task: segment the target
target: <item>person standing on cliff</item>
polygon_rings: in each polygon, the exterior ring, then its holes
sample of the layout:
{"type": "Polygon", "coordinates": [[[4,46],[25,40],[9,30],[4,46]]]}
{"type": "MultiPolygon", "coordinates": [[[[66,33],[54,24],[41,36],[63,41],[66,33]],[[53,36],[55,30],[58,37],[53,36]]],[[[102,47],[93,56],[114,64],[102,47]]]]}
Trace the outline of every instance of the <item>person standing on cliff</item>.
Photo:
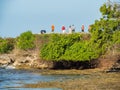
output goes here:
{"type": "Polygon", "coordinates": [[[61,29],[62,29],[63,35],[65,33],[65,29],[66,29],[64,25],[63,25],[61,29]]]}
{"type": "Polygon", "coordinates": [[[84,25],[82,25],[81,30],[83,33],[84,31],[84,25]]]}
{"type": "Polygon", "coordinates": [[[75,33],[75,26],[73,25],[70,27],[72,28],[72,32],[75,33]]]}
{"type": "Polygon", "coordinates": [[[52,24],[51,29],[53,33],[55,29],[55,28],[54,24],[52,24]]]}
{"type": "Polygon", "coordinates": [[[72,34],[72,29],[71,24],[68,29],[69,30],[69,34],[72,34]]]}

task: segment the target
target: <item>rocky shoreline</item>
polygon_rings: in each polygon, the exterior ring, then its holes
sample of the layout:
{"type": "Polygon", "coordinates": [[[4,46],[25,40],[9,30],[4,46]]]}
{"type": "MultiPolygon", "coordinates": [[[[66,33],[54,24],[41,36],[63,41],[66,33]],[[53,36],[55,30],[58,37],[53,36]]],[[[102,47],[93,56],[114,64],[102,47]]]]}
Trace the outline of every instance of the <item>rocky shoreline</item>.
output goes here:
{"type": "Polygon", "coordinates": [[[76,68],[79,69],[83,69],[84,67],[88,67],[84,69],[92,69],[90,68],[94,69],[98,68],[104,71],[109,72],[120,72],[120,57],[119,57],[120,55],[105,55],[108,57],[101,58],[101,57],[97,60],[96,60],[89,62],[85,63],[81,62],[58,62],[49,61],[41,60],[39,56],[39,51],[37,50],[32,50],[26,51],[15,49],[17,50],[13,50],[11,53],[7,54],[1,54],[0,57],[0,66],[1,68],[12,69],[56,69],[54,68],[60,69],[77,69],[75,68],[71,67],[70,65],[73,63],[74,63],[75,66],[79,68],[76,68]],[[69,68],[67,66],[68,64],[69,68]],[[77,65],[79,66],[76,66],[77,65]],[[83,65],[85,66],[82,66],[83,65]]]}
{"type": "Polygon", "coordinates": [[[41,61],[38,55],[39,54],[34,51],[19,51],[15,52],[17,51],[13,52],[9,54],[1,54],[0,57],[0,67],[4,68],[8,68],[11,67],[9,68],[24,69],[31,69],[29,68],[35,69],[33,68],[37,69],[35,68],[42,69],[51,68],[52,63],[49,62],[49,63],[46,62],[42,60],[41,61]]]}

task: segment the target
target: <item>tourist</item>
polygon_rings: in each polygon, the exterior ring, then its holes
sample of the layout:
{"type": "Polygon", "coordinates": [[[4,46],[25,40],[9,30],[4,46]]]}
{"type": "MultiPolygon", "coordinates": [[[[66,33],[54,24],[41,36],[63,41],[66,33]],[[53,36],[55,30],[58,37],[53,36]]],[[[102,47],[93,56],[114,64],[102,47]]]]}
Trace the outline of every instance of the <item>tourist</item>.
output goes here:
{"type": "Polygon", "coordinates": [[[41,30],[41,34],[45,34],[46,32],[46,30],[41,30]]]}
{"type": "Polygon", "coordinates": [[[65,29],[66,29],[64,25],[63,25],[61,29],[62,29],[63,35],[65,33],[65,29]]]}
{"type": "Polygon", "coordinates": [[[75,26],[73,24],[71,27],[72,29],[73,34],[75,31],[75,26]]]}
{"type": "Polygon", "coordinates": [[[82,25],[81,30],[83,33],[84,31],[84,25],[82,25]]]}
{"type": "Polygon", "coordinates": [[[52,24],[51,29],[53,33],[55,29],[55,26],[52,24]]]}
{"type": "Polygon", "coordinates": [[[72,29],[71,24],[68,29],[69,30],[69,34],[72,34],[72,29]]]}

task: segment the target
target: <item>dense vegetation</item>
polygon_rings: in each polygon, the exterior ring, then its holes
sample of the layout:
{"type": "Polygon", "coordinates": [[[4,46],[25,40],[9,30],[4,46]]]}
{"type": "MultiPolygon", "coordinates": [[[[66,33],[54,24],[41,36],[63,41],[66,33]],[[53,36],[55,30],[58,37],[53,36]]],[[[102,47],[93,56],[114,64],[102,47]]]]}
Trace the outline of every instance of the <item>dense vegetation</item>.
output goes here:
{"type": "Polygon", "coordinates": [[[14,49],[15,40],[12,38],[4,38],[6,39],[0,38],[0,53],[2,54],[3,53],[7,53],[12,50],[14,49]]]}
{"type": "Polygon", "coordinates": [[[81,34],[78,33],[74,34],[66,34],[68,35],[60,34],[55,34],[51,35],[51,39],[50,39],[49,43],[44,45],[41,51],[41,57],[46,60],[58,60],[56,61],[63,60],[69,60],[80,61],[84,61],[94,59],[100,57],[98,56],[102,54],[102,52],[100,48],[99,48],[97,43],[93,43],[93,41],[88,39],[90,38],[90,34],[81,34]],[[83,37],[86,36],[87,36],[87,38],[83,37]]]}
{"type": "Polygon", "coordinates": [[[118,3],[109,2],[109,3],[106,4],[106,2],[102,7],[101,5],[100,9],[101,14],[102,12],[103,18],[110,18],[115,19],[120,18],[120,4],[118,3]]]}
{"type": "Polygon", "coordinates": [[[118,9],[116,4],[113,5],[109,4],[104,4],[100,9],[101,12],[103,16],[104,17],[99,20],[96,20],[94,24],[92,26],[91,24],[91,29],[89,34],[77,34],[79,33],[73,34],[68,34],[70,35],[62,34],[53,34],[49,43],[44,45],[42,49],[41,50],[41,57],[46,60],[53,60],[58,61],[62,60],[71,61],[87,61],[99,58],[102,55],[110,48],[114,45],[116,44],[120,44],[120,39],[119,41],[120,35],[120,12],[118,9]],[[84,36],[85,36],[88,35],[89,37],[89,39],[85,39],[84,36]]]}
{"type": "Polygon", "coordinates": [[[26,50],[35,48],[35,42],[34,44],[35,38],[35,37],[32,33],[31,31],[27,31],[23,33],[19,36],[19,37],[15,39],[16,38],[0,38],[0,51],[1,55],[3,53],[8,53],[14,49],[14,47],[16,47],[23,50],[26,50]]]}
{"type": "Polygon", "coordinates": [[[35,46],[34,42],[35,38],[35,37],[32,33],[31,31],[29,31],[22,33],[17,39],[16,44],[17,42],[17,47],[24,50],[33,49],[35,46]]]}

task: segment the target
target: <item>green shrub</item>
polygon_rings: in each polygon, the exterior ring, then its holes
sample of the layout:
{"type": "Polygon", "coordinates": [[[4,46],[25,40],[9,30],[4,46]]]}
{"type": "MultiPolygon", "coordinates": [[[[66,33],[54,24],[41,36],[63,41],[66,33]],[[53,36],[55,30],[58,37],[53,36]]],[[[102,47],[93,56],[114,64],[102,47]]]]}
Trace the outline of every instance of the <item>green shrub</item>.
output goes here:
{"type": "Polygon", "coordinates": [[[88,40],[90,39],[86,40],[82,38],[86,36],[83,36],[88,34],[76,34],[64,35],[58,34],[54,34],[50,36],[52,37],[51,38],[49,43],[44,45],[42,49],[41,50],[41,57],[46,60],[55,60],[60,61],[58,60],[74,61],[86,61],[98,58],[101,54],[102,50],[101,49],[97,43],[92,43],[92,40],[88,40]]]}
{"type": "Polygon", "coordinates": [[[4,39],[0,38],[0,53],[8,53],[10,51],[14,49],[14,39],[9,39],[11,38],[4,39]]]}
{"type": "Polygon", "coordinates": [[[120,44],[120,29],[119,31],[115,31],[113,35],[113,39],[112,37],[113,40],[113,43],[118,44],[120,44]]]}
{"type": "Polygon", "coordinates": [[[43,59],[50,60],[59,60],[59,59],[63,54],[64,56],[65,51],[72,45],[76,42],[78,42],[80,39],[80,34],[72,34],[68,35],[58,34],[52,34],[50,38],[50,40],[48,44],[45,44],[41,50],[41,56],[43,59]]]}
{"type": "Polygon", "coordinates": [[[28,31],[23,33],[18,37],[17,42],[17,47],[24,50],[33,49],[35,46],[34,42],[35,38],[35,37],[32,33],[31,31],[28,31]]]}
{"type": "Polygon", "coordinates": [[[77,42],[72,45],[68,50],[66,50],[65,54],[59,59],[63,60],[78,61],[89,61],[95,59],[96,59],[101,55],[101,51],[100,48],[97,48],[97,44],[89,44],[92,42],[86,41],[79,41],[81,42],[77,42]]]}
{"type": "Polygon", "coordinates": [[[14,49],[15,45],[15,39],[13,38],[6,38],[8,46],[8,47],[10,51],[14,49]]]}

